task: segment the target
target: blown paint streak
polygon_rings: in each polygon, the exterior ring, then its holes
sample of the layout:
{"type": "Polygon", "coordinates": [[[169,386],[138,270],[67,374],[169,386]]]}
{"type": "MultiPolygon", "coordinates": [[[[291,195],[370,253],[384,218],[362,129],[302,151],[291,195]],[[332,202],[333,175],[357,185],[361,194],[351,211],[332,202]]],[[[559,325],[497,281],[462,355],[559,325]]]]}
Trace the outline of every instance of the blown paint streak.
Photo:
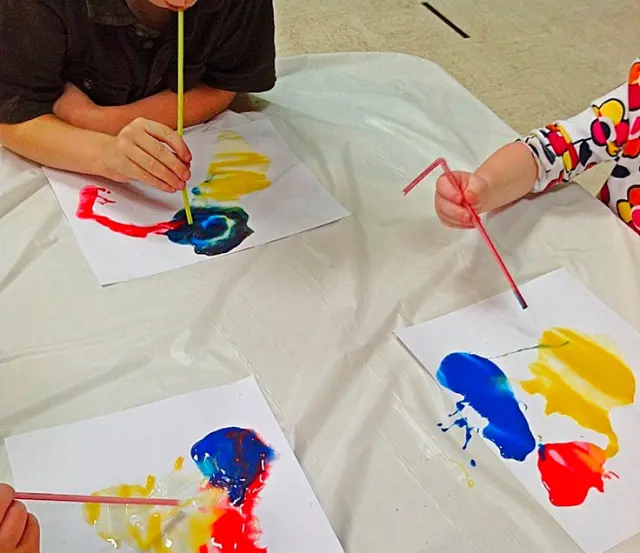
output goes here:
{"type": "Polygon", "coordinates": [[[84,518],[89,525],[93,526],[98,536],[116,548],[126,545],[137,551],[157,553],[200,553],[201,546],[210,541],[211,529],[215,520],[221,516],[224,492],[220,490],[204,488],[193,482],[189,475],[182,475],[183,459],[178,457],[174,465],[174,472],[160,482],[155,476],[149,475],[144,486],[123,484],[95,492],[94,495],[107,495],[123,497],[175,497],[180,495],[180,491],[187,490],[189,497],[180,507],[160,508],[141,506],[118,506],[94,504],[85,504],[84,509],[84,518]],[[190,511],[186,521],[178,525],[167,535],[168,529],[179,513],[190,511]]]}
{"type": "Polygon", "coordinates": [[[229,252],[238,246],[254,232],[248,225],[248,215],[241,207],[216,206],[192,207],[193,224],[189,226],[184,209],[176,213],[172,220],[146,226],[127,224],[115,221],[108,217],[95,212],[96,203],[103,205],[113,204],[116,202],[105,197],[112,192],[105,188],[92,185],[83,188],[80,193],[77,214],[79,219],[93,220],[112,231],[127,236],[137,238],[146,238],[152,235],[164,235],[173,243],[192,246],[196,254],[214,256],[229,252]]]}
{"type": "MultiPolygon", "coordinates": [[[[482,430],[482,436],[497,445],[502,458],[523,461],[536,448],[536,441],[506,376],[498,366],[490,360],[470,353],[457,352],[447,355],[442,361],[436,376],[440,384],[464,398],[456,403],[457,410],[450,417],[455,417],[460,414],[468,407],[474,410],[478,415],[487,420],[487,424],[482,430]]],[[[470,441],[473,429],[466,417],[461,416],[454,420],[451,426],[442,430],[447,431],[454,426],[465,428],[466,434],[464,449],[470,441]]]]}
{"type": "MultiPolygon", "coordinates": [[[[583,504],[592,488],[604,493],[604,481],[619,476],[605,469],[606,461],[619,452],[618,438],[612,427],[610,415],[613,408],[631,405],[635,399],[635,378],[631,370],[621,358],[591,337],[566,328],[552,328],[543,333],[537,346],[522,349],[495,357],[497,359],[534,349],[538,351],[536,361],[529,366],[534,378],[519,383],[525,393],[541,395],[546,400],[545,415],[557,414],[569,417],[582,427],[607,436],[608,442],[606,449],[585,441],[538,444],[537,466],[551,503],[558,507],[573,507],[583,504]]],[[[497,445],[503,457],[523,461],[535,444],[527,423],[504,373],[490,360],[467,353],[452,353],[444,359],[437,374],[437,379],[442,385],[463,396],[451,418],[459,415],[467,405],[488,421],[482,435],[497,445]]],[[[462,416],[453,421],[449,428],[458,427],[465,429],[465,449],[476,429],[462,416]]]]}
{"type": "Polygon", "coordinates": [[[538,466],[544,486],[548,490],[550,503],[558,507],[571,507],[581,505],[587,497],[589,492],[592,488],[604,493],[604,479],[619,478],[616,474],[605,470],[604,465],[607,460],[606,452],[596,445],[586,442],[569,442],[567,443],[554,443],[540,445],[538,451],[538,466]]]}
{"type": "Polygon", "coordinates": [[[237,200],[243,196],[268,188],[272,184],[267,175],[271,162],[267,156],[252,150],[250,146],[242,136],[232,131],[224,131],[218,135],[213,158],[209,166],[207,178],[197,187],[191,189],[194,196],[217,201],[224,202],[237,200]]]}
{"type": "Polygon", "coordinates": [[[266,553],[268,549],[259,547],[257,543],[261,533],[255,514],[255,508],[259,500],[259,495],[265,484],[269,474],[269,467],[275,458],[275,452],[260,439],[254,431],[233,427],[219,430],[210,434],[194,445],[191,451],[191,456],[201,472],[213,487],[226,490],[228,497],[228,502],[221,517],[213,523],[212,535],[221,553],[266,553]]]}
{"type": "Polygon", "coordinates": [[[176,496],[176,490],[186,488],[197,491],[197,496],[188,500],[179,508],[130,507],[91,505],[85,505],[85,520],[94,527],[99,536],[117,548],[125,544],[139,551],[157,553],[267,553],[267,549],[256,545],[262,534],[255,512],[262,491],[268,479],[270,467],[277,457],[275,453],[253,430],[231,427],[215,431],[196,443],[191,450],[191,455],[202,476],[206,479],[204,484],[194,483],[192,475],[184,474],[184,458],[176,459],[173,473],[162,482],[150,475],[145,486],[121,485],[103,490],[95,494],[145,497],[176,496]],[[165,533],[181,510],[186,513],[188,506],[196,506],[188,513],[186,521],[177,524],[170,534],[165,533]]]}
{"type": "Polygon", "coordinates": [[[146,238],[152,234],[163,234],[172,229],[178,228],[182,224],[178,221],[169,221],[146,226],[142,226],[117,222],[103,215],[97,214],[94,209],[96,203],[102,205],[115,204],[116,202],[106,197],[111,191],[103,187],[92,185],[87,185],[80,191],[78,205],[76,214],[79,219],[89,220],[93,220],[114,232],[137,238],[146,238]]]}
{"type": "Polygon", "coordinates": [[[561,328],[553,328],[543,333],[540,342],[545,344],[563,346],[539,349],[537,360],[529,366],[534,378],[521,383],[522,389],[529,394],[540,394],[546,401],[545,414],[550,415],[555,413],[569,417],[582,427],[607,436],[609,441],[605,452],[607,459],[615,456],[619,449],[618,438],[613,429],[610,417],[612,409],[632,404],[635,397],[635,378],[631,370],[621,358],[590,337],[569,329],[561,328]]]}

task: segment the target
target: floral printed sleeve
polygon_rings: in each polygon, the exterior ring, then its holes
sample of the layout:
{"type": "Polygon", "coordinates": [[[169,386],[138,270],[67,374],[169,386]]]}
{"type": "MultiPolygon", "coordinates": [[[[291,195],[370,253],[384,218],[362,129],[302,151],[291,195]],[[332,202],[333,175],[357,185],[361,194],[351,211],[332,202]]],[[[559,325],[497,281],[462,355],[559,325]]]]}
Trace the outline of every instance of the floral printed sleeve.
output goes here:
{"type": "MultiPolygon", "coordinates": [[[[524,141],[532,150],[539,168],[538,179],[532,192],[542,192],[557,183],[569,181],[595,165],[607,161],[616,161],[631,147],[637,150],[637,144],[628,144],[630,136],[630,114],[629,98],[631,93],[632,104],[637,101],[634,88],[630,86],[632,75],[637,82],[638,76],[633,74],[640,66],[637,62],[631,69],[628,82],[596,101],[587,109],[575,116],[563,121],[559,121],[532,132],[524,141]]],[[[632,119],[636,120],[637,114],[633,113],[632,119]]]]}

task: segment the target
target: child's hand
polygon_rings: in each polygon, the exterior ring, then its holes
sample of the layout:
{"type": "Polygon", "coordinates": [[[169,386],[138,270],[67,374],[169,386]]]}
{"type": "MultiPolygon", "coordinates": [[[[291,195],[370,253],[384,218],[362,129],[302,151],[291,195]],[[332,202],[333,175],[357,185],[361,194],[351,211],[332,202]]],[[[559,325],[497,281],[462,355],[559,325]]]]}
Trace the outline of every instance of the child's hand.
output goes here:
{"type": "Polygon", "coordinates": [[[466,202],[472,206],[476,212],[481,213],[485,211],[489,194],[489,186],[485,179],[476,174],[460,171],[452,171],[461,185],[462,193],[454,183],[444,174],[440,176],[436,183],[435,204],[436,213],[443,224],[456,228],[470,228],[474,226],[470,215],[466,208],[462,206],[463,196],[466,202]]]}
{"type": "Polygon", "coordinates": [[[15,492],[10,486],[0,483],[0,553],[38,553],[40,546],[40,530],[38,522],[34,515],[30,514],[22,503],[14,500],[15,492]]]}
{"type": "Polygon", "coordinates": [[[161,124],[140,118],[123,128],[117,137],[110,137],[102,158],[105,176],[118,182],[126,182],[136,180],[166,192],[174,192],[184,189],[191,175],[190,170],[191,154],[185,142],[175,131],[161,124]]]}

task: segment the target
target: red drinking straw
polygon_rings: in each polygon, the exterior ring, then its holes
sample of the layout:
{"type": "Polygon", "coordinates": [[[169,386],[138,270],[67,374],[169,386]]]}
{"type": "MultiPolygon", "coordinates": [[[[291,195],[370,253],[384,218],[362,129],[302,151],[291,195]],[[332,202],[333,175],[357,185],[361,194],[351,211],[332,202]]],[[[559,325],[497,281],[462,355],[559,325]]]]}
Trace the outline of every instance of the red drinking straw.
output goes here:
{"type": "Polygon", "coordinates": [[[133,497],[117,497],[89,495],[55,494],[39,493],[17,492],[15,498],[21,501],[38,501],[55,502],[105,504],[126,505],[167,506],[180,506],[180,501],[176,499],[151,498],[133,497]]]}
{"type": "Polygon", "coordinates": [[[509,283],[518,302],[523,310],[527,309],[528,305],[506,266],[489,235],[483,225],[479,216],[470,204],[464,199],[464,195],[461,184],[454,174],[450,170],[446,161],[444,158],[438,158],[431,164],[407,186],[403,190],[405,196],[410,192],[435,169],[439,166],[442,168],[446,176],[460,191],[462,195],[462,205],[466,208],[470,215],[475,226],[481,234],[484,240],[500,267],[504,275],[509,283]]]}

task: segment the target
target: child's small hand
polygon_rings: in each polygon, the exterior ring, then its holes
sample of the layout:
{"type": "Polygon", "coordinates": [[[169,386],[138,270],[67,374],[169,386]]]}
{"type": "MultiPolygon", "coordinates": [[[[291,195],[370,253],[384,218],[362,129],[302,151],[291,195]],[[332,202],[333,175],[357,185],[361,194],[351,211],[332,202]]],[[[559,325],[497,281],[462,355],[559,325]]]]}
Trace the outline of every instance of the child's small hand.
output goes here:
{"type": "Polygon", "coordinates": [[[456,228],[472,228],[474,224],[468,211],[462,204],[464,194],[464,200],[473,207],[476,212],[481,213],[485,211],[489,192],[489,186],[485,179],[475,174],[462,171],[452,171],[461,185],[462,192],[445,174],[440,176],[436,183],[435,204],[436,213],[443,224],[456,228]]]}
{"type": "Polygon", "coordinates": [[[23,503],[14,500],[15,493],[12,487],[0,483],[0,553],[38,553],[40,546],[40,530],[38,522],[34,515],[28,513],[23,503]]]}
{"type": "Polygon", "coordinates": [[[184,189],[191,175],[190,166],[191,154],[183,138],[170,128],[157,122],[139,118],[123,128],[117,137],[108,137],[108,143],[102,154],[103,175],[117,182],[126,182],[136,180],[166,192],[174,192],[184,189]]]}

